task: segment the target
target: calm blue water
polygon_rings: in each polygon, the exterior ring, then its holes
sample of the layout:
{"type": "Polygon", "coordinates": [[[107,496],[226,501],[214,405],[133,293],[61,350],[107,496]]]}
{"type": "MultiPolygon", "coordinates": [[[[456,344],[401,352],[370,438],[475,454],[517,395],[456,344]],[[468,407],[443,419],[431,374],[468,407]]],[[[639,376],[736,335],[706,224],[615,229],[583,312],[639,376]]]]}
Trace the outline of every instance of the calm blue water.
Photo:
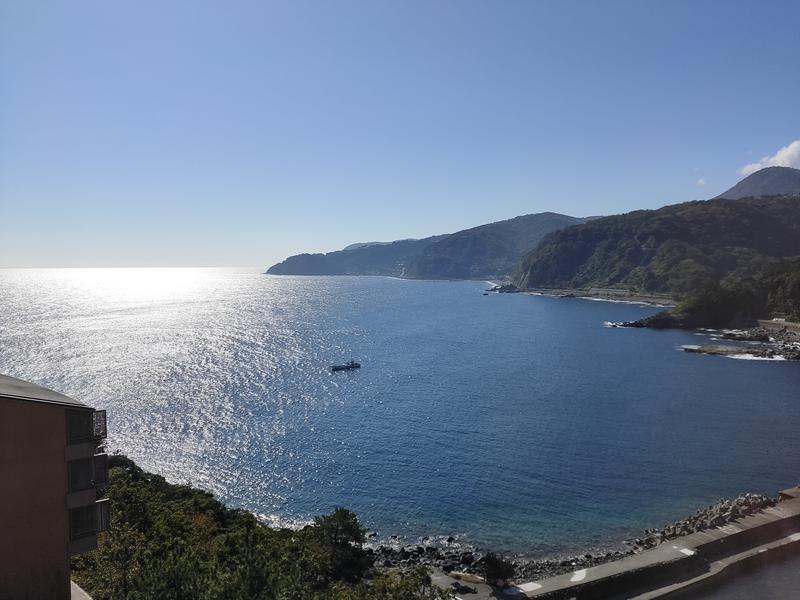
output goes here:
{"type": "Polygon", "coordinates": [[[517,295],[482,295],[484,283],[420,282],[381,278],[333,278],[271,277],[248,271],[185,269],[72,270],[0,270],[0,372],[33,380],[109,411],[110,448],[124,451],[147,469],[207,488],[227,502],[253,510],[277,524],[299,523],[338,505],[350,507],[383,536],[458,535],[462,540],[500,549],[536,554],[605,544],[680,517],[721,497],[751,491],[773,493],[800,480],[800,365],[691,355],[676,349],[701,339],[691,333],[609,329],[603,322],[639,318],[655,309],[629,305],[517,295]],[[326,367],[353,357],[363,362],[361,371],[332,375],[326,367]]]}

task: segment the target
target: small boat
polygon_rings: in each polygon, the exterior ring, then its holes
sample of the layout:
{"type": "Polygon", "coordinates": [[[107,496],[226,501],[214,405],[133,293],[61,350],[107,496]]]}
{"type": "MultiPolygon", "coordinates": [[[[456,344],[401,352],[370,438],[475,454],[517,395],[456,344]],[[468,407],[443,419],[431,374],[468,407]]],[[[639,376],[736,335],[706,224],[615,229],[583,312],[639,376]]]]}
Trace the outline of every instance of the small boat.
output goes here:
{"type": "Polygon", "coordinates": [[[360,363],[355,362],[354,360],[351,360],[346,363],[342,365],[334,365],[329,368],[333,372],[352,370],[357,369],[361,367],[360,363]]]}

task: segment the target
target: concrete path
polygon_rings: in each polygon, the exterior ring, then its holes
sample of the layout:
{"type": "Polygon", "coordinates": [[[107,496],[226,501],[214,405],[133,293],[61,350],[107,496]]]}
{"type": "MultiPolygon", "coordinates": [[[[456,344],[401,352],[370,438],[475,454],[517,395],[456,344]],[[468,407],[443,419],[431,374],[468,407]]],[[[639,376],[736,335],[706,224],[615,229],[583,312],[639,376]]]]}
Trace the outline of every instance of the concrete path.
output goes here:
{"type": "Polygon", "coordinates": [[[78,586],[75,582],[71,581],[71,600],[93,600],[83,589],[78,586]]]}
{"type": "Polygon", "coordinates": [[[636,597],[646,600],[663,597],[716,576],[730,566],[759,554],[780,548],[800,548],[800,487],[782,491],[783,500],[775,506],[723,526],[684,536],[665,542],[653,549],[609,563],[538,581],[516,585],[519,596],[526,598],[586,597],[601,598],[616,596],[628,598],[636,597]]]}

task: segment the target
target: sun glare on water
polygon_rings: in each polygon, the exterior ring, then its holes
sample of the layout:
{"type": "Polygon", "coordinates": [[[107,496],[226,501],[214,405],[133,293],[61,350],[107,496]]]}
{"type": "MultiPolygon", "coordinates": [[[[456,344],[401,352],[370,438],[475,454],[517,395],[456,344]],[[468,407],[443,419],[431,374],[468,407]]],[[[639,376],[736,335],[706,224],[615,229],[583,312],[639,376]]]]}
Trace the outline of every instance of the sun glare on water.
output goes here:
{"type": "Polygon", "coordinates": [[[93,297],[98,300],[111,301],[122,301],[126,303],[143,304],[156,303],[183,298],[199,291],[215,270],[200,268],[78,268],[59,270],[58,277],[63,285],[80,291],[87,299],[93,297]]]}

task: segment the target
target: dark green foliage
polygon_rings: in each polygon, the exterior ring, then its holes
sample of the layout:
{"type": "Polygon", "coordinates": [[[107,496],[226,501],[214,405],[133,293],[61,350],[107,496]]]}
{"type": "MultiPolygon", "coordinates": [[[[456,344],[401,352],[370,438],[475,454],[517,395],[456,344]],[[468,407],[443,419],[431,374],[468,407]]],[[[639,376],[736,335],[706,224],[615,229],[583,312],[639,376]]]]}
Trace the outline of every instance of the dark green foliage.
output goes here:
{"type": "Polygon", "coordinates": [[[454,598],[453,592],[432,585],[428,571],[423,567],[418,567],[412,572],[402,575],[395,573],[384,573],[375,578],[370,584],[347,588],[340,585],[334,586],[329,596],[330,600],[449,600],[454,598]]]}
{"type": "Polygon", "coordinates": [[[486,554],[483,559],[484,571],[484,576],[486,581],[492,584],[502,584],[511,579],[514,575],[515,570],[513,563],[505,559],[500,555],[491,552],[486,554]]]}
{"type": "Polygon", "coordinates": [[[766,295],[766,309],[765,313],[769,316],[780,316],[796,322],[800,322],[800,258],[788,260],[772,265],[760,279],[760,285],[766,295]]]}
{"type": "Polygon", "coordinates": [[[307,529],[312,533],[314,541],[322,551],[326,559],[325,569],[328,582],[337,579],[353,582],[359,581],[371,563],[370,556],[361,550],[361,545],[365,541],[366,530],[360,525],[354,513],[338,506],[332,514],[315,518],[313,526],[307,529]]]}
{"type": "Polygon", "coordinates": [[[363,582],[371,563],[371,552],[362,547],[364,531],[354,514],[338,507],[333,514],[316,518],[315,523],[299,531],[269,528],[258,521],[251,513],[227,508],[206,492],[186,486],[169,484],[163,478],[143,471],[127,458],[115,455],[111,460],[109,495],[112,505],[111,530],[100,535],[98,549],[73,560],[72,577],[97,600],[140,600],[156,598],[167,600],[309,600],[333,598],[339,600],[449,599],[425,583],[426,572],[418,572],[408,576],[380,577],[370,586],[363,582]]]}
{"type": "Polygon", "coordinates": [[[756,277],[739,280],[729,278],[722,284],[713,284],[695,293],[689,294],[673,311],[658,314],[642,321],[649,327],[656,328],[678,327],[685,328],[709,327],[713,328],[748,327],[755,325],[757,319],[781,317],[800,322],[800,257],[773,263],[761,274],[756,277]]]}
{"type": "Polygon", "coordinates": [[[516,285],[525,288],[545,287],[556,288],[619,287],[638,292],[666,292],[682,298],[730,281],[741,281],[762,275],[778,259],[800,255],[800,199],[789,197],[741,200],[715,200],[687,203],[603,218],[555,232],[547,236],[537,249],[525,256],[514,278],[516,285]]]}

